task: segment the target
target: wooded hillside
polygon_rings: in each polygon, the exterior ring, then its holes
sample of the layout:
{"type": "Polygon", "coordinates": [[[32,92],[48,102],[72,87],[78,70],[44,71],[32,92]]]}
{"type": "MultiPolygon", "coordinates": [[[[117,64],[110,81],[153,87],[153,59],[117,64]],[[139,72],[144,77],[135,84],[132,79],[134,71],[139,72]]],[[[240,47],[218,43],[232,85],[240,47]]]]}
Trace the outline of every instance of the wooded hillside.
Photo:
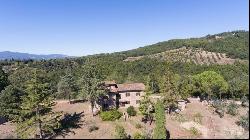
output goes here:
{"type": "MultiPolygon", "coordinates": [[[[9,83],[24,83],[25,79],[29,79],[29,68],[37,68],[45,71],[50,79],[50,84],[52,87],[53,93],[57,93],[57,85],[63,76],[65,76],[67,69],[71,69],[72,74],[75,81],[79,80],[84,72],[83,67],[87,61],[95,66],[95,68],[101,76],[102,80],[114,80],[118,83],[131,82],[142,82],[146,84],[150,81],[155,82],[160,87],[162,80],[161,78],[163,73],[167,70],[171,70],[174,74],[178,74],[182,77],[190,76],[201,73],[204,71],[214,71],[222,75],[227,82],[238,79],[244,82],[248,83],[249,69],[248,63],[239,63],[241,62],[229,63],[232,65],[214,63],[215,61],[219,62],[220,57],[222,60],[226,58],[232,60],[236,59],[243,60],[248,62],[249,56],[249,40],[248,42],[249,35],[249,31],[236,31],[232,32],[227,32],[214,35],[208,35],[204,37],[198,38],[185,39],[171,40],[140,48],[123,52],[104,54],[91,55],[77,58],[55,59],[34,61],[36,60],[14,61],[1,61],[1,65],[8,75],[9,83]],[[199,65],[199,59],[196,64],[195,61],[163,61],[157,57],[157,54],[164,54],[163,58],[170,60],[171,59],[177,59],[172,56],[178,56],[178,58],[183,59],[182,55],[170,55],[164,52],[169,52],[182,47],[185,46],[187,51],[200,49],[204,50],[200,53],[212,51],[213,53],[210,60],[211,61],[210,65],[199,65]],[[128,57],[135,57],[138,56],[142,56],[136,61],[123,61],[128,59],[128,57]],[[145,57],[142,55],[148,55],[153,57],[145,57]],[[245,78],[245,82],[241,80],[245,78]],[[225,54],[223,56],[219,53],[225,54]]],[[[206,64],[210,61],[206,58],[206,64]]],[[[191,52],[195,54],[195,51],[191,52]]]]}

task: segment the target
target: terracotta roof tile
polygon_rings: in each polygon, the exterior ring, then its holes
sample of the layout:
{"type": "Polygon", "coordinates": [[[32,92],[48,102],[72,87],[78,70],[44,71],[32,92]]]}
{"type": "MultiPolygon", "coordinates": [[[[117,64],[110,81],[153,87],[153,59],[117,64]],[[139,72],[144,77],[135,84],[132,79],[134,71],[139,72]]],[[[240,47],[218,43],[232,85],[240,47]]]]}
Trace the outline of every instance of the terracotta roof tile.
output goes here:
{"type": "Polygon", "coordinates": [[[145,85],[142,83],[130,83],[128,84],[117,84],[118,88],[117,92],[118,90],[118,92],[121,91],[141,91],[145,90],[145,85]]]}

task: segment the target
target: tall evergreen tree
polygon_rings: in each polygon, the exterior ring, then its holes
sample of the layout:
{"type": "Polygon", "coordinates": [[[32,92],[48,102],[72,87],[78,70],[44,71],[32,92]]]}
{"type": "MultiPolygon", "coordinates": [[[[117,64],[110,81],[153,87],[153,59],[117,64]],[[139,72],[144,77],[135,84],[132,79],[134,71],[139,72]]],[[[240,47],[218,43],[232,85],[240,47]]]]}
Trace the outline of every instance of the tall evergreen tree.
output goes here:
{"type": "Polygon", "coordinates": [[[46,73],[43,71],[35,69],[33,69],[33,74],[32,79],[27,82],[26,87],[26,91],[27,95],[23,97],[21,106],[22,112],[21,110],[20,120],[17,125],[17,133],[20,138],[30,138],[34,136],[39,135],[39,138],[45,138],[45,135],[53,133],[54,128],[59,128],[60,124],[59,125],[60,113],[53,113],[52,108],[55,104],[51,95],[50,88],[48,81],[48,77],[46,77],[46,73]]]}
{"type": "Polygon", "coordinates": [[[94,108],[96,104],[96,102],[99,98],[99,97],[105,93],[105,91],[103,87],[102,88],[103,83],[101,79],[102,79],[94,64],[90,63],[92,62],[88,62],[84,65],[83,70],[83,74],[81,79],[80,80],[80,85],[81,89],[80,94],[81,96],[89,101],[91,105],[91,109],[93,114],[94,114],[94,108]]]}
{"type": "Polygon", "coordinates": [[[166,139],[166,126],[165,128],[166,121],[165,114],[164,103],[163,105],[162,101],[158,100],[155,106],[155,112],[156,124],[154,129],[153,138],[156,139],[166,139]]]}
{"type": "Polygon", "coordinates": [[[159,89],[160,90],[157,82],[152,75],[148,75],[147,78],[147,82],[146,87],[147,93],[151,94],[155,94],[159,93],[159,89]]]}
{"type": "Polygon", "coordinates": [[[163,98],[163,102],[166,108],[167,107],[169,111],[170,114],[172,112],[175,107],[177,107],[177,103],[176,101],[180,98],[180,94],[179,96],[178,91],[176,86],[177,84],[175,82],[175,78],[176,78],[174,74],[174,73],[170,72],[172,71],[167,70],[166,71],[163,76],[163,80],[162,84],[161,93],[163,98]]]}
{"type": "Polygon", "coordinates": [[[178,93],[181,97],[183,99],[187,99],[194,91],[194,83],[191,77],[189,76],[180,76],[182,77],[175,79],[178,80],[176,83],[178,93]]]}
{"type": "Polygon", "coordinates": [[[249,95],[249,76],[247,75],[242,75],[238,77],[236,77],[232,79],[228,82],[229,86],[229,91],[231,95],[232,98],[238,98],[246,96],[247,98],[249,95]]]}
{"type": "Polygon", "coordinates": [[[62,77],[57,86],[58,88],[57,97],[62,98],[60,97],[66,98],[64,97],[68,97],[69,103],[71,98],[77,91],[77,86],[71,71],[69,68],[66,70],[66,74],[62,77]]]}
{"type": "Polygon", "coordinates": [[[25,90],[25,83],[31,79],[34,73],[33,68],[29,67],[23,67],[25,68],[21,68],[14,71],[8,78],[11,84],[16,87],[22,90],[25,90]]]}
{"type": "Polygon", "coordinates": [[[68,80],[64,75],[59,82],[57,86],[58,88],[57,94],[57,98],[65,98],[63,99],[68,98],[68,99],[70,103],[71,96],[70,98],[71,94],[70,96],[72,90],[71,90],[70,86],[68,82],[68,80]]]}
{"type": "Polygon", "coordinates": [[[154,110],[154,108],[153,104],[150,100],[148,96],[149,95],[145,95],[141,101],[140,100],[139,111],[145,116],[151,116],[154,110]]]}
{"type": "Polygon", "coordinates": [[[151,103],[148,96],[146,96],[148,95],[144,96],[142,100],[140,101],[139,110],[143,115],[148,115],[148,109],[151,103]]]}
{"type": "Polygon", "coordinates": [[[8,85],[8,81],[7,74],[3,73],[5,72],[3,71],[1,65],[0,68],[0,92],[8,85]]]}
{"type": "Polygon", "coordinates": [[[2,91],[0,95],[0,116],[4,116],[5,117],[9,120],[14,121],[12,122],[17,122],[20,115],[21,107],[20,108],[21,102],[21,97],[24,96],[24,92],[11,85],[9,85],[3,90],[2,91]]]}

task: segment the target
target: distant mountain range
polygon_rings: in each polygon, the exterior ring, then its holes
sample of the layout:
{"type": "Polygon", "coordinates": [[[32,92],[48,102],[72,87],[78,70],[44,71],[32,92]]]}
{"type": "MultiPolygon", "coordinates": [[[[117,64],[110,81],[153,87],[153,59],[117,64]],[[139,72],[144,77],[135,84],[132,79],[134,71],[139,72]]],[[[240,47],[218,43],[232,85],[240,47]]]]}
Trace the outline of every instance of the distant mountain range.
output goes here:
{"type": "Polygon", "coordinates": [[[0,60],[10,59],[21,60],[33,59],[36,60],[47,59],[45,60],[49,59],[53,59],[62,58],[68,57],[70,56],[59,54],[54,54],[44,55],[40,55],[25,53],[14,52],[6,51],[2,51],[4,52],[0,52],[0,60]]]}

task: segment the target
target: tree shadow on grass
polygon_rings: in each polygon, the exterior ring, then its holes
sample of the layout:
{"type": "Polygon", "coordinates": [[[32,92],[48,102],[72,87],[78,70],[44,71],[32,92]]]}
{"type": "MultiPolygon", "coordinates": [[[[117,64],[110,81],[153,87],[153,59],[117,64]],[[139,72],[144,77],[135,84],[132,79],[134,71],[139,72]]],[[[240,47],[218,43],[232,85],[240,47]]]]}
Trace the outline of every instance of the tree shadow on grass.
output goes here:
{"type": "Polygon", "coordinates": [[[81,121],[81,117],[85,116],[83,115],[84,112],[78,113],[74,112],[76,113],[70,114],[66,113],[63,118],[60,122],[61,126],[60,128],[55,130],[55,135],[54,135],[49,138],[53,138],[52,139],[56,137],[57,136],[63,136],[61,137],[66,138],[64,137],[70,134],[68,133],[73,133],[75,136],[75,132],[72,130],[70,129],[82,128],[80,127],[84,124],[81,123],[84,121],[81,121]]]}
{"type": "Polygon", "coordinates": [[[0,116],[0,125],[5,125],[5,124],[8,120],[5,118],[0,116]]]}

